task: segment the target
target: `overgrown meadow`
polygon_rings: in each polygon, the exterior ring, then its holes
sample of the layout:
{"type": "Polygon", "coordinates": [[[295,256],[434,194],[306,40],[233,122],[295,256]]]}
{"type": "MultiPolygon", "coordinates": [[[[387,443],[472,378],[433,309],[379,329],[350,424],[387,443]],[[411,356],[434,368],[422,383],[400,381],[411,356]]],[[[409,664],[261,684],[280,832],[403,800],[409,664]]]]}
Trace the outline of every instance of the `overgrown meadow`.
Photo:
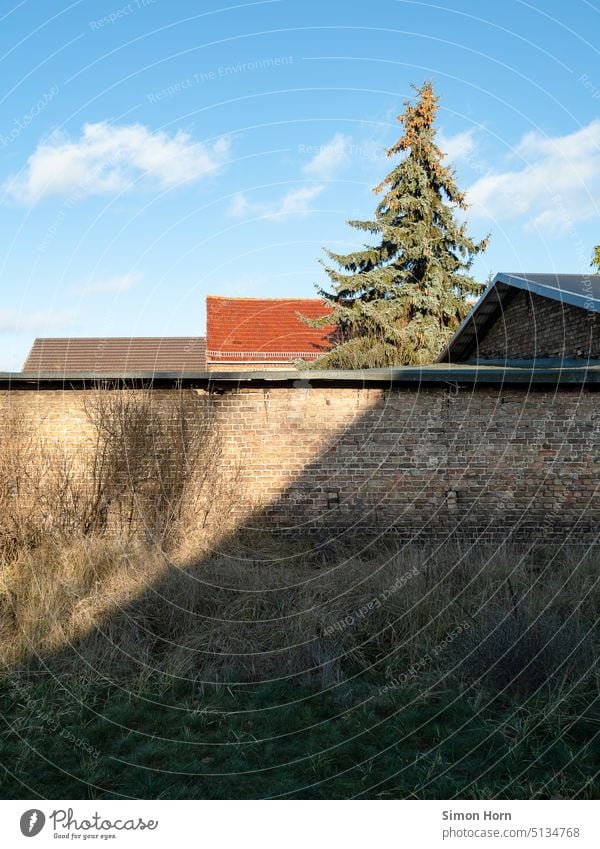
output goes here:
{"type": "Polygon", "coordinates": [[[219,472],[219,442],[208,411],[183,395],[156,414],[150,394],[97,391],[88,403],[89,443],[77,456],[34,438],[18,417],[4,423],[0,455],[0,715],[0,784],[3,798],[591,798],[599,766],[598,641],[598,552],[579,546],[486,546],[454,539],[426,546],[403,545],[391,534],[375,537],[285,537],[259,515],[247,526],[225,531],[239,493],[219,472]]]}

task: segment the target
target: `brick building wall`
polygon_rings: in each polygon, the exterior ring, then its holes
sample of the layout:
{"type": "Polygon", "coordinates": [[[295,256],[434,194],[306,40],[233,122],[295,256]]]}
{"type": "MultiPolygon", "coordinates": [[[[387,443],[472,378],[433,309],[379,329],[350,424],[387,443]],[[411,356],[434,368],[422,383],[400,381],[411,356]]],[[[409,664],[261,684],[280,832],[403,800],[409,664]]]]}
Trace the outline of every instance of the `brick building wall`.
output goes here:
{"type": "Polygon", "coordinates": [[[480,359],[563,357],[589,359],[600,358],[600,324],[596,313],[524,291],[518,291],[514,297],[486,333],[479,339],[478,350],[480,359]]]}
{"type": "MultiPolygon", "coordinates": [[[[313,531],[378,532],[394,531],[407,539],[441,538],[449,534],[495,542],[510,534],[519,539],[595,540],[600,513],[597,485],[600,460],[597,449],[600,426],[597,397],[592,389],[580,386],[530,390],[479,385],[464,387],[438,385],[388,389],[288,386],[228,388],[208,395],[223,442],[222,464],[235,484],[236,523],[253,524],[257,513],[266,513],[277,526],[305,534],[313,531]]],[[[76,446],[89,432],[83,407],[84,390],[14,390],[0,394],[0,411],[5,414],[8,408],[38,424],[40,437],[76,446]]],[[[175,390],[155,390],[157,404],[175,390]]]]}

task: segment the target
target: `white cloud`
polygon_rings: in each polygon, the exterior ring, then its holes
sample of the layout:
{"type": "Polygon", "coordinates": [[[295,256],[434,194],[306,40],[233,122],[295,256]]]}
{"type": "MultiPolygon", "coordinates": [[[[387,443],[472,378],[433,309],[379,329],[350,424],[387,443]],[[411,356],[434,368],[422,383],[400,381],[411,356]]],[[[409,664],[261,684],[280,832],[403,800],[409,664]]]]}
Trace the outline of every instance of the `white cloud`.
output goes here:
{"type": "Polygon", "coordinates": [[[113,126],[105,122],[84,125],[80,138],[73,141],[63,134],[56,132],[40,144],[29,158],[22,174],[12,177],[3,186],[10,196],[24,203],[32,203],[47,195],[67,195],[77,198],[89,195],[110,194],[125,190],[138,178],[151,181],[164,189],[214,174],[228,159],[230,140],[224,136],[211,145],[194,142],[188,134],[181,131],[172,136],[163,131],[153,133],[146,127],[140,124],[113,126]]]}
{"type": "Polygon", "coordinates": [[[91,281],[76,290],[81,296],[105,293],[118,293],[126,291],[133,287],[140,279],[141,275],[136,272],[129,272],[125,274],[97,281],[91,281]]]}
{"type": "Polygon", "coordinates": [[[265,204],[249,202],[243,193],[238,194],[234,197],[228,213],[234,217],[260,217],[270,219],[281,219],[291,217],[301,217],[310,213],[313,209],[312,202],[321,194],[325,187],[321,185],[314,185],[291,190],[277,201],[265,204]]]}
{"type": "Polygon", "coordinates": [[[438,146],[446,155],[448,160],[455,162],[468,157],[474,152],[476,146],[475,137],[475,129],[471,128],[450,136],[446,136],[443,132],[439,132],[437,142],[438,146]]]}
{"type": "Polygon", "coordinates": [[[230,215],[237,218],[243,217],[248,214],[255,211],[259,205],[255,204],[254,205],[250,204],[246,197],[243,193],[238,193],[234,197],[229,210],[230,215]]]}
{"type": "Polygon", "coordinates": [[[306,175],[322,180],[327,180],[332,178],[335,172],[341,169],[348,163],[351,146],[351,139],[345,135],[337,133],[327,144],[320,147],[317,153],[303,169],[306,175]]]}
{"type": "MultiPolygon", "coordinates": [[[[303,171],[306,176],[320,181],[332,179],[336,172],[348,165],[351,155],[369,161],[382,156],[382,151],[371,140],[360,146],[353,144],[352,138],[338,132],[326,143],[318,147],[300,147],[301,153],[312,154],[312,158],[303,166],[303,171]]],[[[234,218],[253,217],[272,219],[281,219],[306,216],[314,210],[313,202],[327,187],[319,181],[313,184],[292,189],[279,199],[268,203],[251,202],[243,192],[234,196],[229,208],[229,214],[234,218]]]]}
{"type": "Polygon", "coordinates": [[[324,186],[320,185],[298,188],[291,191],[286,194],[272,212],[269,213],[269,217],[303,216],[312,211],[312,201],[322,193],[324,186]]]}
{"type": "Polygon", "coordinates": [[[41,310],[27,314],[13,310],[0,310],[0,334],[16,334],[55,330],[72,326],[78,316],[78,312],[74,310],[51,312],[41,310]]]}
{"type": "Polygon", "coordinates": [[[600,192],[600,119],[596,119],[579,131],[562,136],[547,137],[538,132],[526,133],[514,151],[526,164],[522,167],[484,175],[471,186],[467,196],[473,211],[481,216],[501,219],[519,216],[526,217],[527,225],[543,227],[553,232],[572,228],[574,222],[585,220],[598,215],[599,208],[596,200],[600,192]]]}

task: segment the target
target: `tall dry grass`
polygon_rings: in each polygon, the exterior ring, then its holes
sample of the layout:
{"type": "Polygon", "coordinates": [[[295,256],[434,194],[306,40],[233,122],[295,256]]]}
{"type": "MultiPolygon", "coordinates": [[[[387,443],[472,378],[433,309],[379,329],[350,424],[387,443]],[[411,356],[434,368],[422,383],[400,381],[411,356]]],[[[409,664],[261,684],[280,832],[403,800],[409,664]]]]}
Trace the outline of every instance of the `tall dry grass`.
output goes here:
{"type": "Polygon", "coordinates": [[[192,566],[166,558],[160,547],[96,537],[81,538],[67,545],[53,541],[22,554],[1,570],[0,617],[4,664],[48,664],[55,672],[106,678],[133,686],[168,686],[183,679],[202,685],[224,681],[244,683],[281,679],[325,688],[356,674],[372,671],[382,682],[425,678],[437,683],[469,681],[511,691],[558,685],[563,681],[593,674],[597,635],[594,628],[598,603],[598,556],[573,550],[546,553],[447,546],[440,550],[379,545],[360,554],[337,549],[324,564],[322,553],[300,552],[297,544],[263,536],[259,539],[232,538],[220,553],[211,553],[192,566]]]}
{"type": "Polygon", "coordinates": [[[76,453],[38,440],[21,420],[5,421],[0,442],[0,659],[5,666],[49,666],[56,672],[122,681],[128,686],[167,686],[183,678],[201,686],[220,681],[252,682],[279,679],[327,687],[353,675],[373,672],[381,682],[429,678],[438,684],[458,680],[516,691],[559,685],[562,681],[595,673],[599,554],[574,547],[532,551],[448,543],[442,547],[402,546],[393,540],[332,542],[312,549],[307,542],[286,540],[268,529],[219,534],[235,504],[234,482],[221,474],[219,437],[204,399],[187,392],[160,404],[150,392],[109,391],[99,386],[85,406],[91,437],[76,453]]]}

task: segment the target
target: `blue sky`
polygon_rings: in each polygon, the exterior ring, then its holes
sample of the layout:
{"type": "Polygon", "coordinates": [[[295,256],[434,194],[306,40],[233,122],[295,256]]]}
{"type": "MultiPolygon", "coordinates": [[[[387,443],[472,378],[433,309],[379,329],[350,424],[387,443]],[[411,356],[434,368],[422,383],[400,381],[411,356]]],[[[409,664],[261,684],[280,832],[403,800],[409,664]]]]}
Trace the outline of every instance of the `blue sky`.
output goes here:
{"type": "Polygon", "coordinates": [[[242,296],[312,296],[325,279],[318,261],[323,245],[342,251],[361,245],[361,235],[345,226],[346,218],[370,216],[376,203],[371,189],[391,167],[382,150],[396,140],[401,129],[396,120],[412,84],[431,78],[440,97],[440,144],[454,163],[460,184],[470,191],[469,230],[477,238],[491,232],[490,247],[473,268],[481,280],[498,271],[587,271],[593,245],[600,240],[597,200],[600,188],[600,52],[594,45],[600,25],[600,3],[585,0],[482,3],[471,0],[443,0],[439,4],[392,0],[352,3],[335,0],[274,0],[251,3],[179,0],[0,1],[0,184],[1,251],[0,370],[19,369],[34,336],[202,335],[206,293],[242,296]]]}

